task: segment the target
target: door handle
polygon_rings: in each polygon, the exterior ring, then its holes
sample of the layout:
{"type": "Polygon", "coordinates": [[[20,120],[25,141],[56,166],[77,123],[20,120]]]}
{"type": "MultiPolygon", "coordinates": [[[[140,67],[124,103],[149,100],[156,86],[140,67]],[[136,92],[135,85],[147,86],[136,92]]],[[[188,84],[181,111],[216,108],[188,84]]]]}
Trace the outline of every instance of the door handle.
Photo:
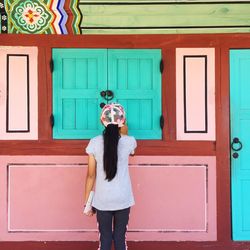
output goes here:
{"type": "Polygon", "coordinates": [[[106,104],[102,102],[101,104],[100,102],[100,108],[103,108],[105,105],[106,104]]]}
{"type": "Polygon", "coordinates": [[[105,100],[109,101],[113,99],[114,98],[114,94],[113,91],[109,90],[104,91],[104,90],[100,92],[100,96],[104,98],[105,100]]]}
{"type": "Polygon", "coordinates": [[[100,94],[101,97],[105,97],[106,95],[106,91],[101,91],[100,94]]]}
{"type": "Polygon", "coordinates": [[[240,151],[241,150],[243,146],[240,140],[238,140],[240,139],[236,137],[234,138],[233,139],[233,140],[231,144],[231,149],[235,151],[240,151]]]}
{"type": "Polygon", "coordinates": [[[234,159],[235,157],[235,159],[239,157],[239,154],[236,152],[235,151],[232,155],[234,159]]]}

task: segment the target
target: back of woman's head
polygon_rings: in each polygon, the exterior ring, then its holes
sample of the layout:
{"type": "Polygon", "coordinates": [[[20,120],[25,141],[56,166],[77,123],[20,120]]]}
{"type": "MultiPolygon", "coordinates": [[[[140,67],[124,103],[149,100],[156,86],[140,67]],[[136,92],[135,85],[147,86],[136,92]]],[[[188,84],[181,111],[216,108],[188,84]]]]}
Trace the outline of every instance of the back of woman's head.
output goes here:
{"type": "Polygon", "coordinates": [[[103,133],[104,141],[104,151],[103,158],[104,166],[104,170],[106,174],[106,178],[109,182],[110,181],[114,178],[117,172],[118,150],[118,142],[120,137],[118,125],[114,124],[108,124],[103,133]]]}

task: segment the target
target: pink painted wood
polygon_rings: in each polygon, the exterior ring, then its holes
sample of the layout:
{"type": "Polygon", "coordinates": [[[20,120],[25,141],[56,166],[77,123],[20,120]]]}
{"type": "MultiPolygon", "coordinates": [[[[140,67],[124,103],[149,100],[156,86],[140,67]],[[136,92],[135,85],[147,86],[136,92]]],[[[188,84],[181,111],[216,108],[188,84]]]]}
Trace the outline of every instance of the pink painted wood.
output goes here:
{"type": "MultiPolygon", "coordinates": [[[[84,184],[87,162],[87,157],[64,156],[60,157],[56,156],[19,156],[0,156],[0,239],[6,241],[41,240],[98,240],[96,222],[95,218],[85,217],[82,212],[84,184]]],[[[136,200],[136,204],[132,209],[128,236],[129,240],[188,240],[201,241],[216,240],[216,186],[215,157],[177,157],[140,156],[131,158],[130,162],[132,182],[136,200]]]]}
{"type": "Polygon", "coordinates": [[[8,140],[27,139],[38,139],[38,106],[37,63],[38,65],[37,58],[38,51],[36,47],[0,47],[0,63],[1,67],[0,72],[0,139],[8,140]]]}
{"type": "Polygon", "coordinates": [[[176,48],[176,108],[177,140],[215,140],[215,63],[214,48],[176,48]]]}

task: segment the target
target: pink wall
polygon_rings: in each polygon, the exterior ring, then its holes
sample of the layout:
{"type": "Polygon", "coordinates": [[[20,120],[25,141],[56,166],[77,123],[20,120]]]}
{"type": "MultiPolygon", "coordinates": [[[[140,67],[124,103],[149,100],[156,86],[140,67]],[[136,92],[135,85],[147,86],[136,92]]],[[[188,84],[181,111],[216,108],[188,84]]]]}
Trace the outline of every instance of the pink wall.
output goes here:
{"type": "MultiPolygon", "coordinates": [[[[82,213],[84,182],[86,170],[86,157],[63,156],[0,156],[0,240],[4,241],[43,240],[97,240],[96,219],[85,217],[82,213]]],[[[201,157],[139,156],[131,158],[130,162],[132,182],[136,200],[136,204],[132,209],[128,236],[129,240],[216,240],[216,182],[215,157],[209,156],[201,157]]]]}
{"type": "Polygon", "coordinates": [[[214,48],[177,48],[176,51],[176,124],[177,140],[215,140],[215,52],[214,48]]]}
{"type": "Polygon", "coordinates": [[[36,47],[23,47],[0,47],[0,66],[1,64],[0,73],[0,140],[38,139],[38,85],[37,81],[38,75],[37,68],[38,60],[37,62],[38,50],[36,47]]]}

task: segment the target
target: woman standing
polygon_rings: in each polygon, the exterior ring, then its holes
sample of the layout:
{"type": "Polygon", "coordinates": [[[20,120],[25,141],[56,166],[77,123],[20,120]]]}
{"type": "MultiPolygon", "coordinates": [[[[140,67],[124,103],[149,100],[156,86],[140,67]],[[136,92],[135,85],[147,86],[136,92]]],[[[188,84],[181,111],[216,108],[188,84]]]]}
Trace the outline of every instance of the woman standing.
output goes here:
{"type": "Polygon", "coordinates": [[[115,250],[123,250],[127,249],[125,237],[129,217],[130,207],[134,205],[134,201],[128,167],[128,163],[129,155],[133,155],[136,147],[136,141],[134,137],[128,136],[126,132],[127,130],[125,123],[125,112],[123,108],[120,104],[108,104],[103,107],[101,115],[101,121],[105,127],[103,134],[91,139],[86,149],[88,155],[88,169],[85,187],[85,204],[95,183],[95,193],[92,204],[93,209],[86,214],[89,216],[93,216],[95,210],[97,214],[97,221],[99,226],[100,238],[100,250],[111,250],[112,240],[114,241],[115,250]]]}

